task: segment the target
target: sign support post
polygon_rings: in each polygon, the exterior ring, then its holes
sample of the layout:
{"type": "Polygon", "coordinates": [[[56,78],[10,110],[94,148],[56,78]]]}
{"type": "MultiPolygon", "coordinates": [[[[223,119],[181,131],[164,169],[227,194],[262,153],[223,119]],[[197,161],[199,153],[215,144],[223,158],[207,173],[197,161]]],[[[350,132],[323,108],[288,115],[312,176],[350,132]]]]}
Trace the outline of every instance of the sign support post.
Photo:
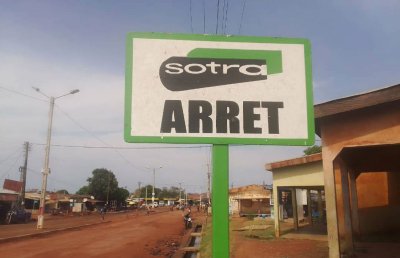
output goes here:
{"type": "Polygon", "coordinates": [[[229,202],[228,198],[229,192],[229,145],[225,144],[218,145],[216,144],[212,146],[213,169],[212,178],[212,233],[212,257],[225,258],[229,258],[229,202]]]}
{"type": "Polygon", "coordinates": [[[212,144],[213,169],[212,174],[212,257],[217,258],[229,258],[229,144],[247,145],[310,146],[314,144],[314,119],[312,87],[311,54],[311,43],[305,39],[209,35],[168,34],[156,33],[128,33],[126,42],[127,56],[126,62],[125,121],[124,137],[126,142],[137,143],[196,144],[212,144]]]}

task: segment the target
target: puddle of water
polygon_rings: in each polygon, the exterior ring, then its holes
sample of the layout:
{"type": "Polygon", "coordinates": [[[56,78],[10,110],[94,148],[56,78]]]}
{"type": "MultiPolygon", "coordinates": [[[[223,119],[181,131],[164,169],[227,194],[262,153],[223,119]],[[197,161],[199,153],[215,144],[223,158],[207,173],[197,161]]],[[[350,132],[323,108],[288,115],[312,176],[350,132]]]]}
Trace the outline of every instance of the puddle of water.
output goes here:
{"type": "Polygon", "coordinates": [[[197,253],[193,252],[186,252],[186,255],[185,253],[184,258],[196,258],[197,257],[197,253]]]}
{"type": "Polygon", "coordinates": [[[201,241],[201,237],[195,237],[194,240],[194,245],[192,246],[196,247],[200,246],[201,241]]]}

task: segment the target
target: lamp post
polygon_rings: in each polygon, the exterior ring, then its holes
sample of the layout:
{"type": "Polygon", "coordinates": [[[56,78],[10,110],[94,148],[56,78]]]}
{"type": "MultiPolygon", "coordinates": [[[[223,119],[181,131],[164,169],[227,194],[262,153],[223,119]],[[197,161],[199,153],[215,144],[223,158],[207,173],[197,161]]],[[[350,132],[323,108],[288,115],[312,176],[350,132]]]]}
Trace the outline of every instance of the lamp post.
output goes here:
{"type": "MultiPolygon", "coordinates": [[[[161,166],[160,166],[156,168],[152,168],[153,174],[153,180],[152,195],[152,206],[154,209],[155,193],[155,175],[156,169],[160,169],[163,167],[161,166]]],[[[149,166],[148,169],[151,169],[149,166]]]]}
{"type": "Polygon", "coordinates": [[[51,139],[52,123],[53,117],[54,103],[56,99],[72,94],[78,93],[79,92],[78,88],[71,91],[70,92],[57,97],[50,97],[45,94],[38,88],[32,88],[36,91],[46,97],[50,100],[49,119],[48,126],[46,146],[45,153],[44,167],[42,171],[43,175],[42,179],[42,183],[40,201],[38,218],[37,223],[37,229],[43,229],[44,216],[45,204],[45,199],[47,184],[47,179],[49,172],[50,174],[49,161],[50,147],[51,139]]]}

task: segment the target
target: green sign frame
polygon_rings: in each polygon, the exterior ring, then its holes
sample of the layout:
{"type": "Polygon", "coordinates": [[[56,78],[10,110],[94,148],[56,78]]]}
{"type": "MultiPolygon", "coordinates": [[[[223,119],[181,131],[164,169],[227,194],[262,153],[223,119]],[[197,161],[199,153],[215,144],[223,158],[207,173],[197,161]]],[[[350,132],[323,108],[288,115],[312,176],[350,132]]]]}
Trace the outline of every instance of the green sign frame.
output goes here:
{"type": "MultiPolygon", "coordinates": [[[[126,57],[125,114],[124,137],[126,142],[139,143],[166,143],[199,144],[212,144],[212,157],[213,163],[212,174],[213,178],[212,183],[212,220],[213,224],[212,237],[212,257],[219,258],[228,258],[230,253],[229,240],[229,209],[228,205],[229,185],[229,144],[264,145],[281,145],[306,146],[313,145],[315,140],[314,125],[314,116],[312,86],[311,57],[311,46],[308,40],[304,39],[294,39],[262,37],[229,36],[207,35],[175,34],[148,33],[128,33],[126,40],[126,57]],[[197,41],[232,42],[265,43],[294,44],[300,44],[304,46],[304,59],[306,91],[307,127],[307,138],[303,139],[289,139],[237,138],[209,137],[182,137],[166,136],[160,137],[154,136],[135,136],[131,135],[132,115],[132,88],[133,76],[132,72],[133,64],[133,40],[136,38],[149,39],[163,39],[197,41]]],[[[207,57],[222,58],[230,58],[233,56],[238,59],[255,59],[264,58],[269,61],[274,60],[272,69],[268,69],[268,74],[277,73],[282,72],[281,53],[278,51],[260,51],[252,50],[248,51],[234,50],[206,49],[198,48],[189,53],[189,56],[196,58],[203,58],[205,51],[207,57]]]]}
{"type": "MultiPolygon", "coordinates": [[[[163,143],[186,144],[221,144],[266,145],[308,146],[314,144],[315,138],[313,101],[312,80],[311,49],[310,43],[307,39],[293,38],[252,37],[246,36],[199,35],[193,34],[175,34],[153,33],[135,33],[127,33],[126,44],[125,100],[124,136],[125,142],[136,143],[163,143]],[[134,94],[132,87],[133,76],[132,72],[133,64],[133,55],[134,51],[132,42],[136,39],[152,39],[200,41],[229,42],[266,43],[293,44],[300,44],[304,45],[304,49],[306,94],[306,99],[308,135],[307,138],[300,139],[284,138],[245,138],[223,137],[211,137],[161,136],[145,136],[131,135],[132,117],[132,93],[134,94]]],[[[196,52],[191,54],[196,57],[196,52]]]]}

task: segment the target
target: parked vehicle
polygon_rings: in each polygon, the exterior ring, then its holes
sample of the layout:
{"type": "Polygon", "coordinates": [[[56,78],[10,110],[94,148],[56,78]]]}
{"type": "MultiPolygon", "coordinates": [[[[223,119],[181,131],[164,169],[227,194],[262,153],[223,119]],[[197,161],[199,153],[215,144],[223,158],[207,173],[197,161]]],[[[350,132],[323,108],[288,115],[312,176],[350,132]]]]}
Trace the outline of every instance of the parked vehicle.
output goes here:
{"type": "Polygon", "coordinates": [[[184,221],[185,229],[193,228],[192,227],[192,220],[190,216],[190,214],[186,214],[184,217],[184,221]]]}
{"type": "Polygon", "coordinates": [[[7,213],[6,220],[6,224],[17,223],[27,223],[31,218],[31,213],[26,211],[22,208],[15,208],[17,207],[10,209],[7,213]]]}
{"type": "Polygon", "coordinates": [[[161,207],[163,207],[165,205],[164,202],[165,201],[159,201],[158,205],[161,207]]]}

